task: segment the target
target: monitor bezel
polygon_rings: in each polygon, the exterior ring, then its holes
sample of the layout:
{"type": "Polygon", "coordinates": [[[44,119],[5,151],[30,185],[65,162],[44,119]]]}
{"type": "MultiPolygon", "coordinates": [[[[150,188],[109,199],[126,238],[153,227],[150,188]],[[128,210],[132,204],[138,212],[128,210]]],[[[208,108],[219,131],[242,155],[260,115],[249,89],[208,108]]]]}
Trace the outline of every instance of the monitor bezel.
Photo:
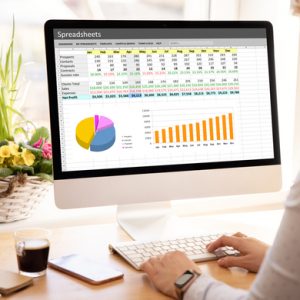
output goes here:
{"type": "Polygon", "coordinates": [[[277,103],[275,69],[273,29],[271,23],[267,21],[130,21],[126,20],[118,21],[98,20],[100,21],[80,20],[50,20],[45,23],[45,38],[47,69],[49,101],[51,134],[53,153],[53,174],[55,180],[81,178],[143,174],[152,173],[173,172],[233,168],[260,166],[269,165],[281,165],[277,103]],[[187,164],[151,166],[134,167],[94,170],[62,171],[61,156],[61,146],[60,142],[57,89],[55,58],[54,35],[54,29],[62,29],[64,28],[148,28],[248,28],[262,28],[266,30],[267,45],[268,53],[269,80],[273,139],[274,158],[267,159],[244,160],[220,162],[211,162],[187,164]]]}

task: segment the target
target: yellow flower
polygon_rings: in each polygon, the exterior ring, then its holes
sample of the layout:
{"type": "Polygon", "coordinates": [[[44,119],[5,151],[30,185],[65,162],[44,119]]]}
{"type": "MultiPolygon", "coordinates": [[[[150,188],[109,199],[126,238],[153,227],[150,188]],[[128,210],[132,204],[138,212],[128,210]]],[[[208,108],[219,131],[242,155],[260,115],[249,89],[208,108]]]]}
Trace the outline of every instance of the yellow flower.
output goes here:
{"type": "Polygon", "coordinates": [[[23,158],[21,156],[17,155],[13,157],[12,162],[12,163],[14,166],[19,165],[23,165],[24,163],[23,158]]]}
{"type": "Polygon", "coordinates": [[[23,149],[23,150],[21,155],[24,161],[25,165],[30,166],[34,163],[35,158],[34,154],[33,154],[27,149],[23,149]]]}
{"type": "Polygon", "coordinates": [[[4,157],[0,157],[0,165],[2,165],[4,161],[4,157]]]}
{"type": "Polygon", "coordinates": [[[4,158],[9,157],[10,157],[10,147],[6,145],[2,146],[0,148],[0,157],[4,158]]]}
{"type": "Polygon", "coordinates": [[[9,146],[8,144],[10,151],[11,155],[18,155],[19,153],[19,145],[12,142],[9,142],[9,146]]]}

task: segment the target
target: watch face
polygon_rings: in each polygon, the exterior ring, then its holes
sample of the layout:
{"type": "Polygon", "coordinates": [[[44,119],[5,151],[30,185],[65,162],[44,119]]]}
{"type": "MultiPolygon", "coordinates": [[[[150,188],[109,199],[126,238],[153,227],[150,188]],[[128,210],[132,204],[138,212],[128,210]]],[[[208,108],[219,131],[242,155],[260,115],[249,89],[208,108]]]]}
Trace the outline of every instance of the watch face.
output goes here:
{"type": "Polygon", "coordinates": [[[176,287],[178,287],[180,289],[186,285],[194,276],[193,272],[187,271],[177,279],[175,283],[176,287]]]}

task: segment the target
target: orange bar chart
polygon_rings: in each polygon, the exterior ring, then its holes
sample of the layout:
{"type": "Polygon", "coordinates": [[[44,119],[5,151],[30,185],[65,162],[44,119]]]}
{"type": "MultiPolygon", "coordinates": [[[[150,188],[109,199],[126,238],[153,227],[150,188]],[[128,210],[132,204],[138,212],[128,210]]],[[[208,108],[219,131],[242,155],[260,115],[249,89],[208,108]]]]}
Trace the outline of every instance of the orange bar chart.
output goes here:
{"type": "Polygon", "coordinates": [[[211,118],[209,118],[209,125],[210,139],[211,141],[214,140],[214,132],[213,123],[213,119],[211,118]]]}
{"type": "Polygon", "coordinates": [[[187,125],[182,125],[183,140],[183,142],[187,142],[186,126],[187,125]]]}
{"type": "Polygon", "coordinates": [[[157,129],[155,132],[155,142],[156,144],[159,143],[159,132],[157,129]]]}
{"type": "Polygon", "coordinates": [[[218,141],[216,142],[225,141],[234,141],[234,126],[233,113],[228,113],[226,114],[222,114],[204,119],[199,118],[199,120],[194,122],[188,122],[185,124],[177,124],[162,128],[154,131],[154,144],[163,144],[186,143],[192,143],[207,142],[218,141]]]}
{"type": "Polygon", "coordinates": [[[162,129],[162,143],[166,143],[166,129],[162,129]]]}
{"type": "Polygon", "coordinates": [[[180,142],[180,134],[179,125],[177,125],[175,126],[176,134],[176,141],[177,143],[180,142]]]}
{"type": "Polygon", "coordinates": [[[196,126],[196,139],[199,143],[201,137],[200,136],[200,125],[197,121],[196,126]]]}
{"type": "Polygon", "coordinates": [[[202,121],[203,131],[203,137],[204,141],[207,141],[207,134],[206,121],[204,120],[202,121]]]}
{"type": "Polygon", "coordinates": [[[216,128],[217,140],[220,140],[220,123],[219,119],[221,119],[217,116],[215,120],[216,120],[216,128]]]}
{"type": "Polygon", "coordinates": [[[227,132],[226,119],[226,115],[222,115],[222,119],[223,133],[223,139],[226,140],[227,140],[227,132]]]}
{"type": "Polygon", "coordinates": [[[172,143],[173,143],[173,128],[171,127],[168,128],[169,136],[169,142],[172,143]]]}
{"type": "Polygon", "coordinates": [[[232,140],[234,139],[233,128],[233,118],[232,113],[229,113],[229,123],[230,135],[230,139],[232,140]]]}
{"type": "Polygon", "coordinates": [[[190,142],[193,142],[194,140],[193,125],[194,124],[189,124],[189,128],[190,138],[190,142]]]}

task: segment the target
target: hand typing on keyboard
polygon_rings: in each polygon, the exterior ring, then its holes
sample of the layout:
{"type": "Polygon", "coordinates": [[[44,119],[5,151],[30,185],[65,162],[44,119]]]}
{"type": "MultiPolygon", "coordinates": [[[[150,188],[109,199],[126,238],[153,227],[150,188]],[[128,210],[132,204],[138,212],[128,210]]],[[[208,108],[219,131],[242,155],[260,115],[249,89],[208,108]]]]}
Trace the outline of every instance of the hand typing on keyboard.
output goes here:
{"type": "MultiPolygon", "coordinates": [[[[226,267],[237,266],[245,268],[250,271],[257,272],[268,248],[268,245],[256,239],[248,237],[241,233],[237,233],[232,236],[222,236],[213,241],[209,241],[207,244],[207,251],[215,251],[214,255],[217,257],[222,256],[218,261],[220,265],[226,267]],[[223,257],[225,252],[226,257],[223,257]]],[[[140,265],[140,269],[146,272],[151,280],[158,290],[167,295],[173,298],[177,298],[174,281],[187,270],[197,270],[199,273],[199,267],[183,253],[178,251],[174,251],[166,254],[151,258],[140,265]]]]}
{"type": "Polygon", "coordinates": [[[110,249],[120,255],[130,264],[135,268],[139,270],[142,263],[148,260],[149,258],[163,255],[171,251],[179,251],[185,253],[187,257],[195,262],[198,262],[218,259],[225,256],[236,256],[240,253],[232,247],[223,245],[214,251],[208,252],[206,245],[211,244],[221,236],[215,233],[214,235],[201,236],[180,238],[176,238],[167,240],[140,242],[135,241],[131,242],[120,243],[117,245],[110,245],[110,249]]]}
{"type": "Polygon", "coordinates": [[[220,247],[226,246],[230,246],[235,249],[239,250],[240,255],[237,257],[228,256],[218,260],[218,264],[223,267],[231,267],[235,266],[244,268],[252,272],[258,272],[258,271],[263,260],[266,252],[269,247],[270,246],[254,238],[250,237],[238,232],[232,236],[223,236],[208,245],[207,251],[216,253],[220,247]]]}

